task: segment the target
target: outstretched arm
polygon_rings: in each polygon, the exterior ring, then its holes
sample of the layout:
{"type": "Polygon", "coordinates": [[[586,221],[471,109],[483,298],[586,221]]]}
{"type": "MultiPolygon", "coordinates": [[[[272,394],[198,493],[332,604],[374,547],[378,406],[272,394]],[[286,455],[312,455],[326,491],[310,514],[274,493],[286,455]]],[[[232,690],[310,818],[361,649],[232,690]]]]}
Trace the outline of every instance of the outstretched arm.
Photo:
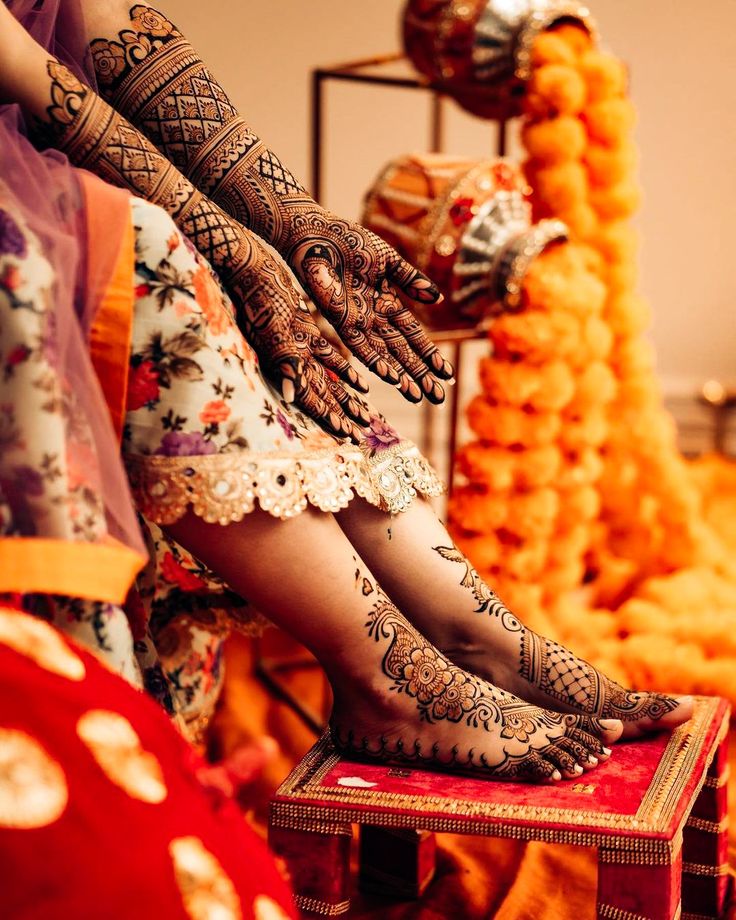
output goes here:
{"type": "Polygon", "coordinates": [[[367,412],[325,370],[325,366],[351,383],[357,383],[357,375],[320,335],[283,266],[268,254],[259,239],[205,197],[135,128],[36,43],[0,3],[0,100],[19,103],[33,125],[38,142],[63,150],[74,163],[163,207],[219,274],[234,296],[243,329],[258,353],[266,371],[279,383],[286,398],[297,402],[309,414],[338,435],[357,434],[349,416],[367,425],[367,412]]]}
{"type": "Polygon", "coordinates": [[[416,402],[424,396],[436,403],[445,399],[438,378],[450,379],[452,371],[401,298],[424,303],[435,303],[441,295],[432,282],[406,262],[389,245],[359,224],[340,218],[320,207],[238,113],[221,86],[173,22],[149,6],[124,0],[83,0],[91,49],[101,91],[116,109],[128,117],[204,192],[229,213],[279,249],[317,305],[355,355],[387,382],[398,385],[405,397],[416,402]]]}

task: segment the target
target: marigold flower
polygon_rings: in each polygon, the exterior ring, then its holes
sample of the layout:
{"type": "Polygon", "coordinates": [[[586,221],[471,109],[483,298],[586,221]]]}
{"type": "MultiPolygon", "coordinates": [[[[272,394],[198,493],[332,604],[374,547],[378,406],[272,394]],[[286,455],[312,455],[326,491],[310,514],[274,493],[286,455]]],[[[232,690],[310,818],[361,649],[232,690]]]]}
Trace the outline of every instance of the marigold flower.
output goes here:
{"type": "Polygon", "coordinates": [[[553,30],[541,32],[537,37],[532,48],[532,61],[535,69],[547,64],[565,64],[569,66],[575,66],[577,54],[576,50],[553,30]]]}
{"type": "Polygon", "coordinates": [[[590,203],[597,213],[599,217],[606,221],[619,220],[631,217],[639,207],[641,200],[641,192],[636,183],[630,179],[624,179],[615,185],[611,186],[598,186],[590,188],[589,199],[590,203]]]}
{"type": "Polygon", "coordinates": [[[586,84],[588,99],[593,102],[617,96],[623,96],[626,92],[628,80],[626,68],[622,62],[612,54],[595,49],[589,49],[580,56],[578,63],[579,70],[586,84]]]}
{"type": "Polygon", "coordinates": [[[572,208],[584,202],[588,195],[587,173],[584,167],[578,162],[571,161],[558,164],[545,168],[536,170],[534,177],[534,196],[550,214],[555,214],[560,210],[572,208]]]}
{"type": "Polygon", "coordinates": [[[547,64],[534,69],[527,88],[528,96],[526,107],[527,112],[534,114],[544,114],[548,113],[566,115],[579,113],[585,104],[586,98],[586,86],[584,80],[575,68],[565,64],[547,64]]]}
{"type": "Polygon", "coordinates": [[[635,111],[630,101],[626,99],[607,99],[588,105],[583,112],[583,116],[590,138],[602,144],[613,146],[619,143],[631,133],[635,122],[635,111]]]}
{"type": "Polygon", "coordinates": [[[571,160],[578,160],[583,156],[587,143],[586,129],[578,117],[567,115],[535,122],[527,122],[522,129],[522,140],[529,156],[550,165],[571,160]]]}
{"type": "Polygon", "coordinates": [[[637,150],[633,143],[623,137],[620,142],[607,145],[596,143],[588,143],[582,158],[588,172],[589,181],[593,185],[613,185],[633,175],[637,165],[638,157],[637,150]]]}

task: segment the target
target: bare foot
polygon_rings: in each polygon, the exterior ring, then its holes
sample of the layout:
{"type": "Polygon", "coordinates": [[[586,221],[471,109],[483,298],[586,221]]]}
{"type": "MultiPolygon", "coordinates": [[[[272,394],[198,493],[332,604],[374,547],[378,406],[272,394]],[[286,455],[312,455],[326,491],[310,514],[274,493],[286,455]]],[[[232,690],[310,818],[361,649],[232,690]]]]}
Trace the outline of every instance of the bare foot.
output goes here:
{"type": "Polygon", "coordinates": [[[446,655],[463,668],[540,706],[567,713],[586,715],[593,719],[615,719],[623,722],[623,738],[635,738],[655,731],[670,730],[688,720],[692,714],[695,701],[690,697],[673,697],[658,693],[627,690],[563,646],[538,635],[524,626],[483,581],[457,547],[434,547],[444,558],[463,565],[462,585],[472,592],[477,606],[473,615],[463,618],[454,636],[436,636],[428,629],[429,638],[436,642],[446,655]]]}
{"type": "Polygon", "coordinates": [[[336,746],[347,755],[436,769],[478,773],[493,778],[552,782],[577,777],[611,755],[607,746],[621,736],[622,724],[615,720],[597,720],[585,715],[565,715],[536,707],[457,667],[420,635],[380,590],[367,625],[371,638],[382,647],[381,679],[375,682],[374,692],[367,693],[348,682],[335,688],[335,704],[330,724],[336,746]]]}

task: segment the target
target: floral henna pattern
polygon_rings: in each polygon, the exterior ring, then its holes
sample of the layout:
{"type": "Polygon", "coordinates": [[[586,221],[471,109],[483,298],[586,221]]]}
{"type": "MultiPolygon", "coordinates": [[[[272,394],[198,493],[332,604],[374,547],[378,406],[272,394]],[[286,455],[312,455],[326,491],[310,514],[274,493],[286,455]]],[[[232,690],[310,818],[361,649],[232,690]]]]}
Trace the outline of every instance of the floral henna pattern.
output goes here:
{"type": "Polygon", "coordinates": [[[282,253],[352,352],[384,380],[399,387],[404,397],[416,403],[424,397],[435,403],[443,402],[445,392],[436,377],[449,379],[453,372],[399,296],[423,303],[434,303],[441,294],[432,282],[399,257],[389,245],[357,224],[337,218],[320,208],[289,171],[238,114],[221,86],[174,25],[158,11],[138,3],[130,8],[131,28],[120,32],[116,38],[97,38],[90,46],[102,93],[187,175],[196,186],[232,216],[273,244],[282,253]]]}
{"type": "Polygon", "coordinates": [[[463,565],[465,569],[460,584],[471,591],[477,604],[475,613],[487,613],[496,618],[506,631],[519,634],[520,646],[519,675],[550,698],[590,717],[585,724],[586,730],[595,735],[601,733],[600,719],[618,719],[625,722],[637,721],[645,718],[656,721],[677,707],[677,701],[664,695],[629,691],[604,675],[587,662],[557,643],[539,636],[524,626],[485,583],[461,551],[454,546],[433,546],[434,551],[447,560],[463,565]]]}
{"type": "Polygon", "coordinates": [[[335,745],[349,754],[382,760],[390,759],[438,768],[485,771],[497,777],[545,779],[551,777],[559,778],[558,769],[576,775],[582,772],[579,760],[590,760],[591,749],[602,750],[601,743],[578,727],[579,718],[543,711],[455,666],[413,629],[381,590],[375,587],[376,598],[367,625],[369,635],[377,642],[388,641],[382,664],[383,673],[391,680],[390,690],[415,700],[421,721],[432,724],[448,721],[484,731],[489,739],[486,750],[479,752],[472,748],[461,754],[459,744],[442,747],[438,741],[427,749],[419,738],[411,741],[361,738],[352,730],[343,733],[334,722],[332,728],[335,745]],[[578,734],[576,740],[565,736],[574,731],[578,734]]]}

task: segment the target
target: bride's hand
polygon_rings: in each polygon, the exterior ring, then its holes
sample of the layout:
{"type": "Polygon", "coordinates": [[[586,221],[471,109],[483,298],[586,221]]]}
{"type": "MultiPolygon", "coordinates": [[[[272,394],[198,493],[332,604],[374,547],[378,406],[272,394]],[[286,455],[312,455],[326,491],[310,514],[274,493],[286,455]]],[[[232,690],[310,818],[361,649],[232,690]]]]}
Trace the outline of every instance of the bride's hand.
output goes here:
{"type": "Polygon", "coordinates": [[[368,389],[360,376],[345,358],[336,351],[322,335],[286,269],[251,235],[252,250],[247,262],[239,266],[229,266],[227,285],[236,307],[238,322],[244,334],[256,352],[264,372],[280,390],[286,402],[291,402],[333,434],[358,440],[361,426],[369,425],[369,414],[363,402],[343,386],[342,381],[365,393],[368,389]]]}
{"type": "Polygon", "coordinates": [[[437,378],[451,379],[453,368],[443,357],[400,297],[426,304],[438,302],[441,292],[428,278],[409,264],[387,243],[359,224],[341,219],[321,209],[294,214],[292,219],[287,256],[289,263],[317,307],[335,328],[349,349],[369,368],[386,382],[396,385],[407,399],[416,403],[424,396],[434,403],[442,403],[445,393],[437,378]]]}

